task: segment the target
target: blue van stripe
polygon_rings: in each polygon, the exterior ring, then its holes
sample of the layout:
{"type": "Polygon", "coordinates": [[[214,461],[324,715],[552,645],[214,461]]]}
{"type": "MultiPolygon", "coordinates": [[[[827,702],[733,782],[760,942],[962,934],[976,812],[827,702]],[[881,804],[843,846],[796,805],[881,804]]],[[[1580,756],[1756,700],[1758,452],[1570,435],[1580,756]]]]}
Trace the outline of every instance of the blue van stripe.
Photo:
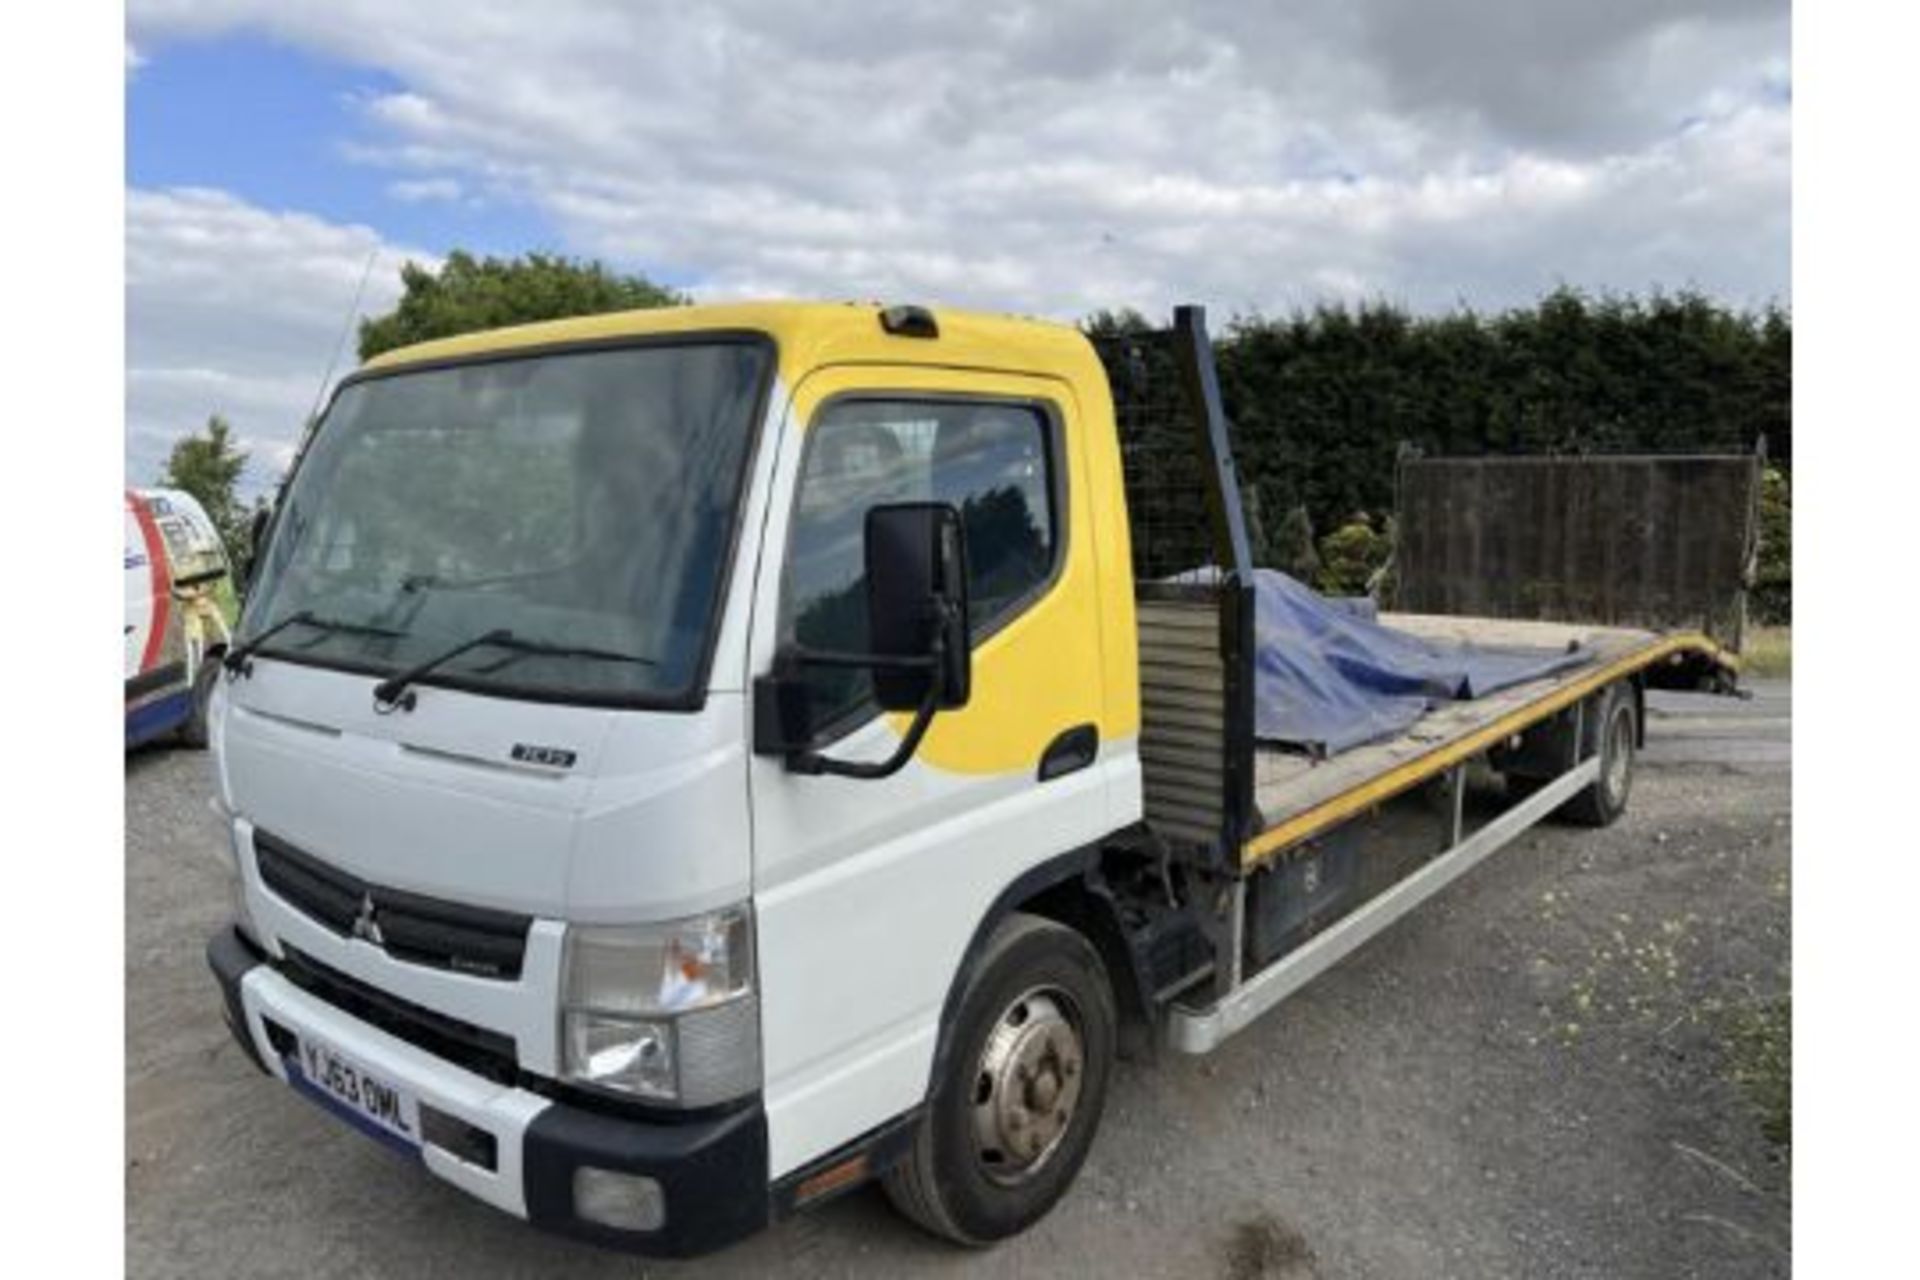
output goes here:
{"type": "Polygon", "coordinates": [[[192,712],[192,693],[188,690],[155,700],[127,713],[126,720],[126,745],[131,746],[161,734],[184,722],[192,712]]]}

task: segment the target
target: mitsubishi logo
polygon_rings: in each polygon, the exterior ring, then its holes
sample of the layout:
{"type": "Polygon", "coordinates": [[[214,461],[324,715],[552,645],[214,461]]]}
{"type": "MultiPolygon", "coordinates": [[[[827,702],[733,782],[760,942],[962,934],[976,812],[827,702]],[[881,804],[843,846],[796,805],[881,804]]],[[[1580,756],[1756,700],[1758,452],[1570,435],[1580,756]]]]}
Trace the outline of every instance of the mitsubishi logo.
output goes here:
{"type": "Polygon", "coordinates": [[[370,894],[364,894],[350,928],[351,936],[384,948],[384,937],[376,918],[376,908],[370,894]]]}

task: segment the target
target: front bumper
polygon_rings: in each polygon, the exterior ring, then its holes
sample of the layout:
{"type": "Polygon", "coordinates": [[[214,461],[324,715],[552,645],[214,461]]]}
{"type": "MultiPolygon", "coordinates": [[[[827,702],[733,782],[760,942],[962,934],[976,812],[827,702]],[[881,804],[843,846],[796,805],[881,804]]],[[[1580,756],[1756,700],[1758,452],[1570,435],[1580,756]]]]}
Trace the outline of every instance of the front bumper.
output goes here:
{"type": "Polygon", "coordinates": [[[763,1228],[771,1217],[765,1113],[758,1102],[717,1116],[664,1123],[637,1120],[563,1103],[531,1089],[486,1079],[351,1015],[293,984],[230,926],[209,940],[207,959],[222,989],[228,1026],[256,1066],[312,1096],[291,1053],[290,1039],[306,1032],[340,1049],[454,1124],[438,1126],[444,1145],[432,1134],[412,1149],[429,1171],[494,1206],[540,1227],[622,1250],[656,1256],[688,1256],[718,1249],[763,1228]],[[661,1185],[667,1211],[658,1231],[626,1231],[582,1219],[573,1210],[574,1173],[584,1166],[652,1177],[661,1185]]]}

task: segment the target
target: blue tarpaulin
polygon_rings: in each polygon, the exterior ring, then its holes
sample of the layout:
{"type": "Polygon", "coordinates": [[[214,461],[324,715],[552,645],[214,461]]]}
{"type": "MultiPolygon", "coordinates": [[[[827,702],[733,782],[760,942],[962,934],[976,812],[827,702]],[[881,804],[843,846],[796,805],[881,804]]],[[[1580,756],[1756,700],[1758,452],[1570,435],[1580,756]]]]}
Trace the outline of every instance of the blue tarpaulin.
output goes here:
{"type": "Polygon", "coordinates": [[[1256,624],[1255,732],[1262,741],[1328,755],[1400,733],[1437,704],[1479,697],[1582,665],[1594,656],[1588,648],[1556,650],[1457,644],[1414,636],[1375,622],[1369,602],[1327,599],[1277,570],[1255,570],[1256,624]]]}

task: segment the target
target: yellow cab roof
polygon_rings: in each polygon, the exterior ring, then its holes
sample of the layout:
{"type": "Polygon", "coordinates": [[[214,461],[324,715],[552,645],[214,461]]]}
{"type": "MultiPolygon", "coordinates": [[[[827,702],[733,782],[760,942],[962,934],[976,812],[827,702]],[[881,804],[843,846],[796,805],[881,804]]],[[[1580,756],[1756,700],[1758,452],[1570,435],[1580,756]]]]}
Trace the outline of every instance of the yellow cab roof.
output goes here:
{"type": "Polygon", "coordinates": [[[879,317],[885,303],[764,301],[633,310],[534,323],[425,342],[379,354],[364,365],[365,370],[388,370],[412,364],[498,354],[523,349],[709,331],[751,332],[768,335],[777,344],[781,375],[790,382],[811,368],[840,363],[907,363],[1024,370],[1058,374],[1084,370],[1093,357],[1090,345],[1076,328],[1054,322],[930,306],[939,329],[935,339],[898,336],[884,332],[879,317]]]}

